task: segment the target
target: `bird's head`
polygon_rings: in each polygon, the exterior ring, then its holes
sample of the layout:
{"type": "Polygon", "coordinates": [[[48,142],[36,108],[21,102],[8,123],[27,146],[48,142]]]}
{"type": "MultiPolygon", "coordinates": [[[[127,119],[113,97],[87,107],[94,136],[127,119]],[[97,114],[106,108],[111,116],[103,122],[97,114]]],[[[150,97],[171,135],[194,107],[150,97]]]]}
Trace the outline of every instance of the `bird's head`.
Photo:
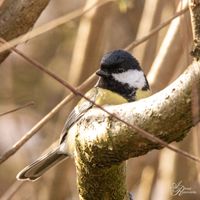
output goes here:
{"type": "Polygon", "coordinates": [[[98,83],[97,86],[102,87],[102,88],[111,90],[118,93],[126,98],[130,101],[134,101],[134,100],[142,98],[141,92],[144,92],[149,91],[149,85],[147,81],[146,77],[140,66],[138,62],[131,54],[126,51],[122,50],[114,50],[116,51],[109,52],[104,55],[102,59],[100,64],[100,68],[96,73],[100,78],[98,83]]]}

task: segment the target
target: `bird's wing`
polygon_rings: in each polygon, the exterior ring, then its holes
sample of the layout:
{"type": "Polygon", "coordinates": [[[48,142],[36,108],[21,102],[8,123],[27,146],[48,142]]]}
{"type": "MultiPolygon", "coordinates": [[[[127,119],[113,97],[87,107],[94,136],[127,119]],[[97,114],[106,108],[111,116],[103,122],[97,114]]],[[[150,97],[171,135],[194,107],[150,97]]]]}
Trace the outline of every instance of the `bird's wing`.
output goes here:
{"type": "MultiPolygon", "coordinates": [[[[70,127],[82,117],[93,105],[92,103],[83,98],[82,98],[76,106],[71,112],[68,117],[61,134],[60,139],[60,143],[62,143],[65,139],[67,135],[67,133],[70,127]]],[[[95,86],[84,95],[90,99],[90,100],[95,102],[97,94],[98,94],[98,90],[95,86]]]]}

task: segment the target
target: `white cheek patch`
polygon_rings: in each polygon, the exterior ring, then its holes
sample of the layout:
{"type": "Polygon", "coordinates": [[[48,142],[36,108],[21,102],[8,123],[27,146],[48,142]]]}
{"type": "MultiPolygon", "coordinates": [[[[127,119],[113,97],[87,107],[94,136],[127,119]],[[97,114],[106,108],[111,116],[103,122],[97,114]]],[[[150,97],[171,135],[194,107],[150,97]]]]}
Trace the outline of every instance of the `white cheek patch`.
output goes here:
{"type": "Polygon", "coordinates": [[[114,73],[111,75],[115,78],[114,79],[120,82],[128,84],[130,87],[139,88],[137,89],[142,89],[146,84],[145,76],[144,75],[143,71],[133,70],[131,69],[125,72],[119,73],[114,73]]]}

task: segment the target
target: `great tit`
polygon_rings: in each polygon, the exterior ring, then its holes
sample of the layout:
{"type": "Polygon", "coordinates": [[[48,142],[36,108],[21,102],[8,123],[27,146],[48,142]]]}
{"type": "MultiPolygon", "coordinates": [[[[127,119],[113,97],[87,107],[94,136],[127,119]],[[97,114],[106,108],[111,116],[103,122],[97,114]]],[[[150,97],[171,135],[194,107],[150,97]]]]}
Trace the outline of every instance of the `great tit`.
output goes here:
{"type": "MultiPolygon", "coordinates": [[[[150,91],[148,82],[145,75],[140,66],[137,60],[129,53],[123,50],[117,50],[106,53],[100,63],[100,69],[96,73],[99,77],[99,79],[94,87],[88,91],[85,95],[86,96],[97,104],[100,105],[115,105],[130,102],[146,97],[150,95],[150,91]]],[[[55,149],[44,155],[40,157],[34,162],[26,167],[18,173],[17,178],[19,180],[35,180],[37,179],[50,168],[65,159],[72,155],[68,147],[71,141],[68,131],[87,111],[93,107],[93,104],[82,98],[69,115],[62,131],[59,145],[55,149]]]]}

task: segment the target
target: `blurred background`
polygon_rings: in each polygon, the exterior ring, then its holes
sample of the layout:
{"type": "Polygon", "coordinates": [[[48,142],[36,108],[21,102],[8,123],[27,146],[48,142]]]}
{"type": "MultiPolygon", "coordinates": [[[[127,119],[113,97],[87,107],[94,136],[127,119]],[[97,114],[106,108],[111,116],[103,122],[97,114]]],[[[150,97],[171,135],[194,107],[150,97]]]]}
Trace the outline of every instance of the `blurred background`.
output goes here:
{"type": "MultiPolygon", "coordinates": [[[[78,86],[92,74],[99,66],[100,59],[105,52],[116,49],[123,49],[136,40],[148,35],[151,30],[164,22],[180,10],[187,6],[187,0],[120,0],[107,3],[100,7],[95,8],[79,17],[16,47],[41,63],[74,86],[78,86]]],[[[0,65],[0,114],[34,100],[35,105],[0,117],[0,156],[7,151],[41,119],[67,95],[69,91],[53,79],[37,70],[22,58],[13,53],[0,65]]],[[[0,194],[1,200],[9,199],[18,200],[73,200],[78,199],[76,184],[76,173],[73,159],[69,159],[51,170],[36,182],[17,182],[15,176],[20,170],[36,158],[58,138],[67,116],[77,101],[77,98],[66,105],[33,136],[24,146],[5,162],[0,165],[0,194]]],[[[200,165],[166,149],[160,150],[154,150],[143,156],[129,160],[127,170],[127,186],[129,191],[133,193],[135,200],[166,200],[170,199],[195,200],[200,199],[200,165]],[[172,189],[174,184],[180,184],[191,189],[194,194],[172,195],[172,189]]],[[[153,93],[162,89],[178,77],[192,61],[190,54],[192,43],[192,36],[189,12],[187,11],[141,44],[129,50],[139,61],[149,80],[153,93]]],[[[64,0],[51,1],[34,26],[37,27],[82,7],[87,7],[102,1],[99,0],[78,0],[74,1],[64,0]]],[[[183,141],[174,145],[190,153],[200,156],[199,140],[200,140],[198,124],[183,141]]]]}

